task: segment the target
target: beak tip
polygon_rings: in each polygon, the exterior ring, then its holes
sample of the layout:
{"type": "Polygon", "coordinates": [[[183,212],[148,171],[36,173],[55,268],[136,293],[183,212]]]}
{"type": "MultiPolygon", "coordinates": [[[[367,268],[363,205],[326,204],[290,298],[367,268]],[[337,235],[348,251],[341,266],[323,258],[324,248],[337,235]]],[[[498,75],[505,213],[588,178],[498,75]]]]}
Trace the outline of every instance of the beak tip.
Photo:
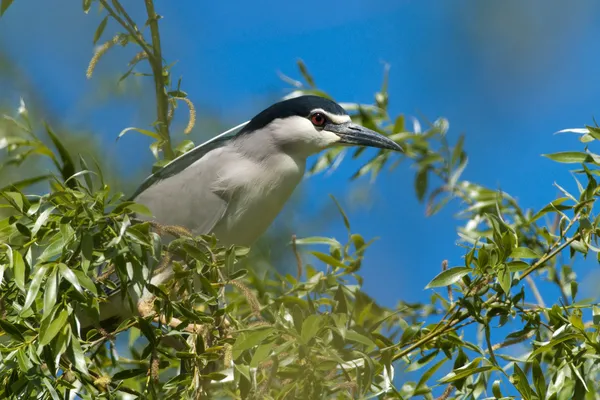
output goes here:
{"type": "Polygon", "coordinates": [[[395,144],[391,150],[393,150],[399,152],[404,153],[404,148],[400,145],[394,142],[394,144],[395,144]]]}

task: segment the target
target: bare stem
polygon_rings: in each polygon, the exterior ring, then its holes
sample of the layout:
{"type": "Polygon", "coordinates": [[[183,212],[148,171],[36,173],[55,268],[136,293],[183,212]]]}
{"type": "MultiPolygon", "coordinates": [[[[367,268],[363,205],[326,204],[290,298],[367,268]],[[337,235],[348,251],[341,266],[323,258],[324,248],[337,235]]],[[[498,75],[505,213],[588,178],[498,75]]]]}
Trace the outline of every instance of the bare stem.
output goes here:
{"type": "Polygon", "coordinates": [[[577,233],[572,237],[567,240],[559,246],[549,253],[548,253],[542,257],[528,269],[524,271],[519,280],[521,280],[525,278],[533,272],[538,269],[547,261],[555,256],[567,247],[574,241],[580,238],[580,233],[577,233]]]}
{"type": "Polygon", "coordinates": [[[158,23],[158,16],[155,11],[154,7],[153,0],[145,0],[145,2],[148,18],[148,23],[150,27],[153,52],[154,57],[150,62],[153,72],[155,86],[157,113],[157,117],[158,129],[164,142],[162,148],[166,159],[174,159],[174,153],[171,147],[168,118],[168,112],[169,106],[168,101],[168,97],[165,91],[165,81],[163,73],[162,56],[161,44],[158,23]]]}

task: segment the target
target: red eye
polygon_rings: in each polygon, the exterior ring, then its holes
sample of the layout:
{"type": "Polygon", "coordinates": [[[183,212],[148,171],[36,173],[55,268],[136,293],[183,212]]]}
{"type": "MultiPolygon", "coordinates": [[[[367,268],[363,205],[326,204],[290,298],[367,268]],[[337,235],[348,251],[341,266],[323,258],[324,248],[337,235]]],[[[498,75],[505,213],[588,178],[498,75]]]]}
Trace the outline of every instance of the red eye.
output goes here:
{"type": "Polygon", "coordinates": [[[326,117],[323,114],[319,113],[315,113],[310,118],[312,123],[316,126],[322,126],[324,125],[326,121],[326,117]]]}

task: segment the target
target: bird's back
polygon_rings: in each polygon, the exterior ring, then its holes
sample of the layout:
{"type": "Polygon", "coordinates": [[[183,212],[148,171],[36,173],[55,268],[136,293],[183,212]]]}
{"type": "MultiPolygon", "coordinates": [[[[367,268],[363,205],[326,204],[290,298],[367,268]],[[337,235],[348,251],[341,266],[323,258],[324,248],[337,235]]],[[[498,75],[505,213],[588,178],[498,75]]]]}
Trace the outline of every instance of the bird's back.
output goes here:
{"type": "Polygon", "coordinates": [[[147,206],[153,214],[153,219],[163,225],[172,225],[184,227],[196,235],[214,233],[220,240],[222,244],[250,245],[265,231],[280,211],[303,176],[305,164],[305,159],[296,159],[284,153],[271,151],[267,148],[254,148],[262,154],[270,154],[266,157],[249,152],[248,140],[254,139],[246,136],[238,136],[230,140],[224,141],[208,150],[199,158],[190,163],[186,161],[186,167],[157,174],[143,185],[144,189],[139,191],[133,200],[147,206]]]}

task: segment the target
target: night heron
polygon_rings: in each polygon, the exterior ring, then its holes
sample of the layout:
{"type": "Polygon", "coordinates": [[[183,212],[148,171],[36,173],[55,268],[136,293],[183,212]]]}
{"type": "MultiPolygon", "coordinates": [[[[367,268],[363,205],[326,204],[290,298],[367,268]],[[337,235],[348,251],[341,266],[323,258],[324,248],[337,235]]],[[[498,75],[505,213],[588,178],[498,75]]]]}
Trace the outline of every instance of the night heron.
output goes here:
{"type": "MultiPolygon", "coordinates": [[[[318,96],[306,95],[281,101],[262,111],[246,124],[238,133],[206,142],[174,160],[146,179],[131,198],[147,207],[152,214],[151,220],[160,225],[181,227],[195,235],[214,233],[222,245],[250,246],[269,227],[303,177],[307,158],[329,147],[339,145],[365,146],[398,151],[403,151],[397,143],[374,131],[354,123],[343,107],[331,100],[318,96]]],[[[169,267],[151,278],[151,284],[158,286],[174,274],[169,267]]],[[[138,305],[139,312],[150,311],[152,305],[140,306],[141,301],[138,305]]],[[[145,291],[141,300],[153,297],[145,291]]],[[[110,313],[124,310],[119,306],[110,313]]]]}

